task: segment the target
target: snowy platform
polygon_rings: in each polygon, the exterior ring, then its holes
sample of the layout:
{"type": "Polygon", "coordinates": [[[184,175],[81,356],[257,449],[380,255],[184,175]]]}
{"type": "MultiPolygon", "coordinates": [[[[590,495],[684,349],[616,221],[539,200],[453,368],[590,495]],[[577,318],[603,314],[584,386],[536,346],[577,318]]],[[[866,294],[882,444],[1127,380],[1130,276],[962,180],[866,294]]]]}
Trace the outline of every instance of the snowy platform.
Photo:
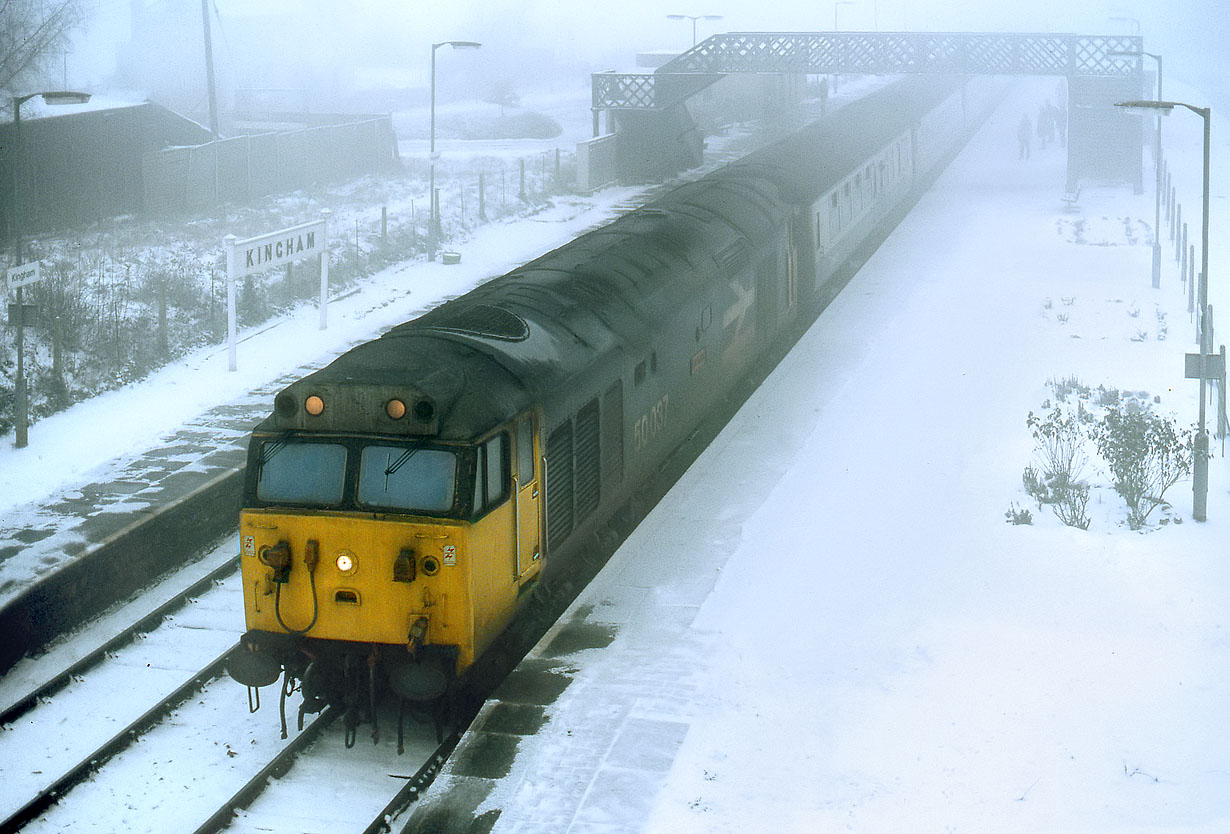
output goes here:
{"type": "MultiPolygon", "coordinates": [[[[1089,529],[1068,528],[1024,492],[1021,474],[1036,458],[1025,416],[1056,396],[1052,381],[1076,376],[1087,385],[1146,392],[1183,427],[1195,422],[1196,383],[1183,380],[1183,354],[1195,339],[1177,266],[1167,259],[1161,290],[1150,289],[1151,194],[1087,185],[1074,213],[1063,204],[1065,150],[1055,144],[1022,162],[1014,145],[1017,120],[1055,92],[1047,79],[1004,106],[488,703],[404,829],[579,834],[650,832],[1093,832],[1230,830],[1230,620],[1226,525],[1230,522],[1230,468],[1219,451],[1211,463],[1208,523],[1191,521],[1191,479],[1178,483],[1143,531],[1133,531],[1101,465],[1090,464],[1089,529]],[[1031,525],[1005,523],[1012,506],[1033,509],[1031,525]]],[[[1171,167],[1198,167],[1199,139],[1175,137],[1171,167]]]]}

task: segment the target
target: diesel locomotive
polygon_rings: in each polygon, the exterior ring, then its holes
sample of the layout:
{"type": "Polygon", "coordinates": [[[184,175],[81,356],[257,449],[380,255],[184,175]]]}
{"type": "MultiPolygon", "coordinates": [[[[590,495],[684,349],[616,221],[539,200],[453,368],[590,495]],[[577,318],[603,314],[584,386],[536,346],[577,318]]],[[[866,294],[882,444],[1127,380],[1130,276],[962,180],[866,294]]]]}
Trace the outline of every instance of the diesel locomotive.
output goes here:
{"type": "Polygon", "coordinates": [[[918,76],[893,82],[791,136],[638,209],[361,346],[276,394],[271,414],[251,434],[240,528],[240,555],[247,631],[228,671],[250,689],[282,681],[283,698],[298,685],[304,690],[301,714],[334,702],[348,705],[353,724],[386,685],[406,702],[439,703],[501,634],[553,568],[575,557],[707,415],[724,405],[750,368],[789,332],[813,320],[832,294],[833,274],[886,220],[915,197],[982,120],[996,96],[994,85],[973,79],[918,76]]]}

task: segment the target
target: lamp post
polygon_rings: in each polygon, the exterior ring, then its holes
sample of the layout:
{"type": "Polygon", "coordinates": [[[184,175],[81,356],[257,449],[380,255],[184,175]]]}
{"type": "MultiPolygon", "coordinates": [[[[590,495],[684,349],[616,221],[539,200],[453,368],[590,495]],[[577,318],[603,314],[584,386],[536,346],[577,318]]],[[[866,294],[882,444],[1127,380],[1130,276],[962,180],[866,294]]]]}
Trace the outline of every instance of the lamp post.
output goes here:
{"type": "MultiPolygon", "coordinates": [[[[1185,107],[1203,118],[1202,238],[1201,267],[1198,283],[1199,336],[1202,368],[1205,357],[1211,352],[1210,335],[1208,331],[1208,261],[1210,174],[1210,138],[1211,108],[1202,108],[1180,101],[1132,101],[1117,103],[1116,106],[1134,110],[1155,110],[1167,115],[1176,107],[1185,107]]],[[[1208,437],[1206,429],[1206,379],[1202,370],[1199,382],[1198,434],[1195,444],[1193,466],[1193,518],[1198,521],[1206,520],[1208,481],[1208,437]]]]}
{"type": "Polygon", "coordinates": [[[436,82],[436,50],[443,46],[450,46],[456,49],[476,49],[481,47],[481,43],[470,41],[445,41],[432,44],[431,52],[430,91],[430,145],[429,150],[430,166],[429,201],[430,206],[429,221],[429,260],[435,259],[438,236],[438,225],[439,221],[435,187],[435,104],[436,82]]]}
{"type": "MultiPolygon", "coordinates": [[[[12,231],[14,240],[15,266],[23,266],[24,254],[20,217],[19,162],[22,149],[20,105],[33,98],[42,97],[47,104],[57,105],[86,103],[90,100],[90,94],[72,91],[41,91],[13,98],[13,162],[11,167],[12,185],[12,231]]],[[[23,285],[18,285],[16,289],[16,308],[17,312],[16,343],[17,362],[15,386],[15,444],[18,449],[28,446],[28,405],[24,371],[24,326],[23,285]]]]}
{"type": "Polygon", "coordinates": [[[690,20],[692,23],[692,46],[695,47],[697,42],[697,33],[696,24],[698,19],[711,20],[717,20],[722,19],[723,15],[712,15],[714,14],[697,15],[667,14],[666,17],[673,20],[690,20]]]}
{"type": "MultiPolygon", "coordinates": [[[[1162,112],[1157,112],[1156,117],[1155,186],[1155,221],[1153,229],[1152,264],[1151,280],[1153,288],[1160,288],[1161,266],[1161,245],[1159,236],[1162,193],[1162,112]]],[[[1135,52],[1108,52],[1109,57],[1136,57],[1147,56],[1153,58],[1157,63],[1157,100],[1162,101],[1163,58],[1160,54],[1141,51],[1135,52]]]]}

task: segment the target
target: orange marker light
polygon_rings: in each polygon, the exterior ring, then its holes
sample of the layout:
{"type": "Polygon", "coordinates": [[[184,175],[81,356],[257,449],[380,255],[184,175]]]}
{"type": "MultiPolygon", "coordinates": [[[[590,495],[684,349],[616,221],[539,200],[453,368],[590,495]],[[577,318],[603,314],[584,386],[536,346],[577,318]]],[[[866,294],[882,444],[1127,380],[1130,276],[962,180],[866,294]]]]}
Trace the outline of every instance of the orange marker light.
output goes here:
{"type": "Polygon", "coordinates": [[[405,416],[407,409],[405,403],[398,399],[391,399],[386,405],[386,412],[390,418],[395,420],[400,419],[405,416]]]}
{"type": "Polygon", "coordinates": [[[322,398],[316,395],[312,395],[306,398],[304,406],[308,414],[315,416],[319,416],[324,411],[324,404],[322,398]]]}

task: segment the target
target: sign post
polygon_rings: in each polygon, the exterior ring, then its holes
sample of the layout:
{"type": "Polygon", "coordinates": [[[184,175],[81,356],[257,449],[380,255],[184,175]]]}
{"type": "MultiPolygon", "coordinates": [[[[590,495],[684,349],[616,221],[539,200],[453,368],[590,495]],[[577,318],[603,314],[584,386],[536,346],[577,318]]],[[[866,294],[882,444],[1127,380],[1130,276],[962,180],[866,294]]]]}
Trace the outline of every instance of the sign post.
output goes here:
{"type": "Polygon", "coordinates": [[[228,371],[237,371],[236,316],[235,283],[238,275],[236,259],[236,238],[234,234],[229,234],[223,238],[226,256],[227,323],[228,361],[228,371]]]}
{"type": "Polygon", "coordinates": [[[321,276],[320,329],[327,329],[326,309],[328,286],[328,222],[331,211],[324,209],[320,220],[241,240],[231,234],[223,237],[227,269],[227,302],[229,371],[237,371],[236,318],[236,282],[240,278],[275,267],[319,256],[321,276]]]}
{"type": "Polygon", "coordinates": [[[328,221],[332,211],[326,208],[322,210],[321,232],[323,240],[320,264],[320,298],[319,309],[321,330],[327,329],[327,302],[329,271],[328,244],[328,221]]]}
{"type": "Polygon", "coordinates": [[[41,280],[40,261],[36,261],[26,264],[19,264],[6,270],[7,287],[16,291],[16,344],[17,362],[15,386],[15,447],[24,449],[28,444],[28,398],[25,380],[24,359],[24,325],[26,317],[26,308],[23,297],[23,287],[41,280]]]}

